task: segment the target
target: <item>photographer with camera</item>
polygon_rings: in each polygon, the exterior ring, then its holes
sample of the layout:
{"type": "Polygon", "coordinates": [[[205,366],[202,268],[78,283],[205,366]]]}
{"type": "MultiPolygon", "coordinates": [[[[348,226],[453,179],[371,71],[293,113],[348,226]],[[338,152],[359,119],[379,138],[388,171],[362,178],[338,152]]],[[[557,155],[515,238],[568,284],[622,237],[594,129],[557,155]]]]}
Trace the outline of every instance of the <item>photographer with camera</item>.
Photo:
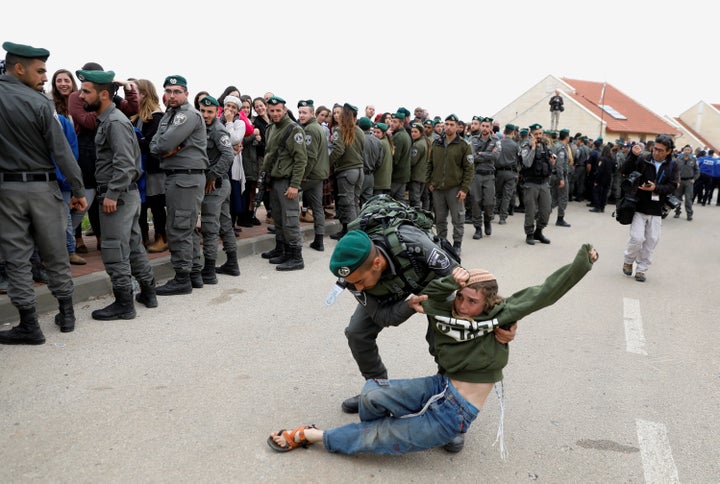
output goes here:
{"type": "Polygon", "coordinates": [[[667,202],[668,196],[673,194],[678,185],[678,168],[671,158],[675,143],[669,135],[657,135],[651,153],[643,153],[639,144],[634,145],[620,171],[627,178],[623,184],[623,189],[632,193],[637,202],[636,210],[630,226],[630,237],[624,253],[623,273],[628,276],[633,275],[633,263],[635,263],[635,279],[639,282],[645,282],[647,271],[651,263],[653,253],[660,237],[664,206],[667,202]]]}

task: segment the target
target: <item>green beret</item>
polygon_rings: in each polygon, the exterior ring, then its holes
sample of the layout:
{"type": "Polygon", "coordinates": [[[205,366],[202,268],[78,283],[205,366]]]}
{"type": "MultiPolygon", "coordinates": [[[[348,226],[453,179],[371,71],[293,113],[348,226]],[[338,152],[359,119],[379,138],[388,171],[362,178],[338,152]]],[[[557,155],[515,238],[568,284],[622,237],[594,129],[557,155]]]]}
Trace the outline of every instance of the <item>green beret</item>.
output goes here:
{"type": "MultiPolygon", "coordinates": [[[[624,146],[625,144],[623,140],[621,139],[617,139],[615,142],[616,145],[620,146],[624,146]]],[[[690,145],[685,145],[688,146],[690,145]]]]}
{"type": "Polygon", "coordinates": [[[551,130],[543,130],[543,134],[550,135],[552,135],[554,132],[551,130]]]}
{"type": "Polygon", "coordinates": [[[445,119],[445,121],[448,121],[459,122],[459,118],[454,114],[449,114],[445,119]]]}
{"type": "Polygon", "coordinates": [[[569,134],[570,132],[570,130],[568,129],[561,129],[560,132],[561,134],[566,133],[564,134],[569,134]]]}
{"type": "Polygon", "coordinates": [[[423,124],[426,125],[434,126],[435,124],[436,123],[433,120],[429,119],[426,120],[425,120],[423,124]]]}
{"type": "Polygon", "coordinates": [[[398,113],[402,113],[406,116],[404,117],[409,117],[412,113],[407,109],[404,107],[399,107],[397,111],[398,113]]]}
{"type": "Polygon", "coordinates": [[[432,119],[435,121],[436,125],[437,123],[442,121],[442,118],[440,116],[436,116],[432,119]]]}
{"type": "Polygon", "coordinates": [[[314,105],[314,101],[312,100],[300,100],[297,105],[298,109],[300,107],[313,107],[314,105]]]}
{"type": "Polygon", "coordinates": [[[375,126],[376,127],[382,131],[386,133],[389,128],[389,127],[386,123],[378,122],[380,123],[376,123],[375,126]]]}
{"type": "Polygon", "coordinates": [[[423,126],[421,123],[417,122],[411,124],[411,128],[413,128],[418,129],[422,134],[423,130],[423,126]]]}
{"type": "Polygon", "coordinates": [[[286,104],[285,100],[277,96],[273,96],[268,99],[267,103],[274,106],[280,104],[286,104]]]}
{"type": "Polygon", "coordinates": [[[517,127],[513,124],[506,124],[505,126],[505,130],[516,131],[517,131],[517,127]]]}
{"type": "Polygon", "coordinates": [[[343,106],[344,109],[349,109],[355,112],[356,113],[358,113],[358,107],[355,106],[348,103],[344,103],[343,106]]]}
{"type": "Polygon", "coordinates": [[[108,84],[113,82],[116,74],[112,71],[82,70],[77,70],[76,73],[77,78],[82,82],[91,82],[97,84],[108,84]]]}
{"type": "Polygon", "coordinates": [[[181,86],[187,88],[187,83],[186,79],[182,76],[178,75],[169,75],[171,76],[167,76],[163,84],[163,87],[166,87],[168,85],[174,85],[181,86]]]}
{"type": "Polygon", "coordinates": [[[481,116],[476,115],[471,118],[471,120],[481,121],[479,122],[481,122],[483,117],[481,116]]]}
{"type": "Polygon", "coordinates": [[[204,97],[199,101],[199,104],[206,106],[215,106],[219,107],[219,102],[213,97],[209,95],[208,95],[204,97]]]}
{"type": "Polygon", "coordinates": [[[397,112],[395,113],[394,113],[390,116],[393,118],[404,120],[406,116],[404,112],[397,112]]]}
{"type": "Polygon", "coordinates": [[[3,49],[9,54],[21,57],[33,59],[38,59],[44,62],[46,61],[50,54],[48,50],[43,48],[36,48],[28,45],[18,44],[7,41],[2,44],[3,49]]]}
{"type": "Polygon", "coordinates": [[[360,230],[351,230],[338,241],[331,257],[329,266],[332,273],[339,277],[347,277],[365,262],[371,253],[373,244],[369,236],[364,232],[360,230]]]}
{"type": "Polygon", "coordinates": [[[533,124],[529,126],[530,131],[533,131],[542,129],[542,127],[540,124],[536,123],[533,124]]]}
{"type": "Polygon", "coordinates": [[[519,133],[522,135],[524,135],[529,133],[529,129],[527,128],[523,128],[519,130],[519,133]]]}
{"type": "Polygon", "coordinates": [[[362,117],[358,119],[357,123],[360,128],[365,131],[366,130],[370,129],[372,126],[372,122],[369,118],[365,117],[362,117]]]}

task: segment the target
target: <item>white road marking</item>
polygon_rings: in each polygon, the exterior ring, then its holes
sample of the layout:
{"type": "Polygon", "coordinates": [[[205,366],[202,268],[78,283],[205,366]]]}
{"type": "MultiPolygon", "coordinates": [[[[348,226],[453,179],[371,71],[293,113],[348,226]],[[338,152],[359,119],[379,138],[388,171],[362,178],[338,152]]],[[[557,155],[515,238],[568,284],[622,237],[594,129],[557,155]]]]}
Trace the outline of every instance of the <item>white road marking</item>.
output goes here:
{"type": "Polygon", "coordinates": [[[664,483],[680,483],[669,442],[665,425],[658,423],[637,419],[636,422],[638,439],[643,466],[646,484],[664,483]]]}
{"type": "Polygon", "coordinates": [[[645,348],[645,339],[642,322],[639,299],[623,298],[624,319],[626,342],[626,351],[642,355],[647,355],[645,348]]]}

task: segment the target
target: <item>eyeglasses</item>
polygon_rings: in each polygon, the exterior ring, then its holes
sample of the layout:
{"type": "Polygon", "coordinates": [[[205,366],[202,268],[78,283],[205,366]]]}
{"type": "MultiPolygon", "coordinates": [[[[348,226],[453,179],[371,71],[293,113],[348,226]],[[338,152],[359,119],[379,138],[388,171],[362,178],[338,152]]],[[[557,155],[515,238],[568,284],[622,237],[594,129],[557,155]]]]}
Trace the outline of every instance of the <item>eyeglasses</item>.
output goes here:
{"type": "Polygon", "coordinates": [[[180,95],[184,93],[184,91],[179,89],[165,89],[165,94],[169,96],[176,95],[180,95]]]}

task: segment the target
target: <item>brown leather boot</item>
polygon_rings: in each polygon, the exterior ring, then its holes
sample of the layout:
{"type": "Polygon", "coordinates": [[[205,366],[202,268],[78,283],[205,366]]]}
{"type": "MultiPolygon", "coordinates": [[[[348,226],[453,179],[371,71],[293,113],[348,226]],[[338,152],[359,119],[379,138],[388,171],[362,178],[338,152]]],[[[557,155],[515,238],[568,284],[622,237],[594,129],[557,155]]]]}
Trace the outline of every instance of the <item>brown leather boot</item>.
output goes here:
{"type": "Polygon", "coordinates": [[[165,236],[157,235],[153,244],[147,246],[147,251],[151,253],[157,253],[166,251],[168,248],[167,238],[165,236]]]}

